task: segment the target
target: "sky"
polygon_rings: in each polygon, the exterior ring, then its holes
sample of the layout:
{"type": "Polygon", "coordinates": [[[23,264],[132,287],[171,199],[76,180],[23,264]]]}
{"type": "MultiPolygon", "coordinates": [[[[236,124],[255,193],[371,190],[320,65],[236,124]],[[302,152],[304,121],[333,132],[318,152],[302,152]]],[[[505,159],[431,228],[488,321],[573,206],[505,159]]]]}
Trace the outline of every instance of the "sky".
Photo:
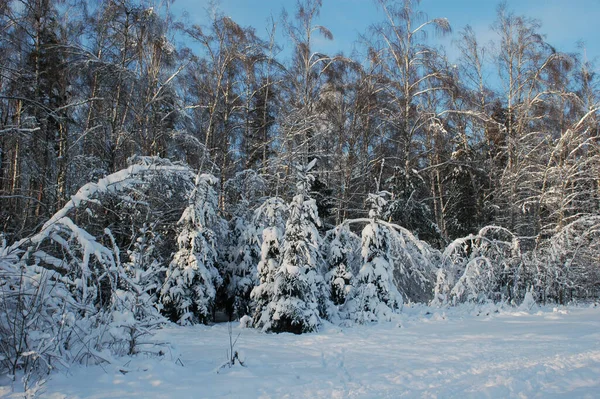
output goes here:
{"type": "MultiPolygon", "coordinates": [[[[508,8],[518,15],[524,15],[540,20],[542,24],[540,32],[546,35],[546,40],[559,51],[568,52],[578,52],[577,42],[584,41],[586,55],[589,60],[600,59],[599,27],[600,23],[600,0],[507,0],[508,8]]],[[[323,0],[323,6],[317,23],[326,27],[333,33],[334,41],[318,40],[315,44],[315,50],[329,54],[337,54],[342,50],[346,56],[352,52],[353,44],[361,33],[365,33],[370,25],[383,20],[383,15],[378,9],[373,0],[323,0]]],[[[480,43],[486,43],[495,37],[490,27],[495,19],[496,9],[499,1],[491,0],[422,0],[420,7],[430,18],[446,17],[452,26],[454,37],[464,26],[469,25],[475,30],[480,43]]],[[[218,4],[221,11],[242,26],[252,26],[260,36],[266,38],[268,22],[271,16],[278,20],[284,7],[293,16],[296,0],[219,0],[218,4]]],[[[189,22],[201,25],[208,23],[207,10],[210,0],[176,0],[171,9],[176,17],[186,17],[189,22]]],[[[453,37],[442,39],[432,39],[444,45],[451,60],[459,54],[452,45],[453,37]]],[[[278,38],[279,44],[285,44],[282,38],[278,38]]]]}

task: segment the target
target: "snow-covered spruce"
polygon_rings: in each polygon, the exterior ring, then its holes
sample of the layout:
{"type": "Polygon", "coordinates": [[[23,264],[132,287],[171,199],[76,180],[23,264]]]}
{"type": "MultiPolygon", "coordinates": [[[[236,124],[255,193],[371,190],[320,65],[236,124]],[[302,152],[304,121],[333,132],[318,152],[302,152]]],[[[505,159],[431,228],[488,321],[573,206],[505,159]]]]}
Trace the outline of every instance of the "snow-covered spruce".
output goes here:
{"type": "Polygon", "coordinates": [[[288,206],[281,198],[274,197],[268,199],[256,210],[254,219],[256,225],[264,226],[262,234],[262,239],[260,259],[257,268],[258,276],[260,284],[253,289],[251,293],[251,299],[254,305],[253,326],[265,330],[269,330],[271,326],[270,315],[273,313],[271,299],[273,295],[275,276],[280,264],[280,245],[283,240],[283,234],[285,227],[285,220],[287,216],[288,206]]]}
{"type": "Polygon", "coordinates": [[[368,201],[371,207],[369,215],[371,220],[364,228],[362,232],[362,252],[363,264],[360,270],[353,288],[349,295],[349,299],[346,304],[346,311],[357,323],[364,323],[391,320],[393,314],[402,309],[403,299],[393,281],[394,261],[391,252],[392,231],[389,227],[377,221],[386,203],[385,193],[369,194],[368,201]]]}
{"type": "Polygon", "coordinates": [[[241,318],[242,316],[252,314],[252,309],[250,295],[253,288],[259,284],[257,266],[261,257],[261,249],[258,229],[249,216],[245,215],[239,215],[233,217],[230,223],[230,242],[228,254],[229,260],[227,267],[225,279],[227,283],[226,290],[229,316],[241,318]]]}
{"type": "Polygon", "coordinates": [[[162,260],[155,252],[155,242],[159,239],[154,231],[154,224],[145,224],[141,229],[132,249],[129,253],[129,261],[123,265],[125,273],[121,277],[121,285],[125,288],[116,291],[113,296],[112,316],[113,320],[109,332],[122,347],[119,352],[131,355],[142,351],[146,352],[150,351],[149,343],[147,339],[156,328],[167,321],[160,313],[158,309],[158,293],[162,280],[162,276],[166,270],[162,265],[162,260]]]}
{"type": "Polygon", "coordinates": [[[346,298],[351,290],[354,277],[357,273],[360,267],[360,256],[359,254],[361,242],[360,238],[350,231],[347,225],[342,225],[328,232],[326,239],[329,242],[323,247],[326,248],[328,271],[324,278],[329,285],[331,294],[331,299],[334,305],[342,305],[346,302],[346,298]]]}
{"type": "Polygon", "coordinates": [[[226,203],[225,207],[230,213],[229,228],[227,236],[227,248],[221,255],[223,286],[218,294],[221,305],[231,319],[253,314],[253,303],[250,297],[251,292],[254,287],[259,285],[257,266],[261,259],[261,237],[264,226],[262,218],[257,218],[254,211],[264,199],[260,195],[265,192],[266,183],[263,176],[252,170],[245,170],[238,173],[224,185],[226,203]]]}
{"type": "Polygon", "coordinates": [[[289,210],[290,214],[286,224],[280,267],[276,272],[268,317],[270,325],[269,330],[275,332],[286,332],[301,333],[315,331],[319,327],[322,316],[326,316],[328,305],[327,287],[319,270],[322,259],[319,251],[321,238],[317,229],[321,222],[318,216],[315,200],[309,197],[309,191],[314,178],[309,172],[316,162],[314,161],[305,167],[297,167],[297,194],[290,203],[289,210]]]}
{"type": "Polygon", "coordinates": [[[181,228],[177,241],[179,249],[169,264],[166,279],[161,291],[161,301],[171,319],[181,324],[207,323],[213,310],[217,288],[222,280],[215,265],[217,257],[216,244],[216,232],[212,229],[222,223],[217,213],[218,195],[213,187],[218,181],[214,176],[207,174],[198,174],[196,181],[196,186],[191,195],[189,205],[185,210],[178,223],[181,228]]]}

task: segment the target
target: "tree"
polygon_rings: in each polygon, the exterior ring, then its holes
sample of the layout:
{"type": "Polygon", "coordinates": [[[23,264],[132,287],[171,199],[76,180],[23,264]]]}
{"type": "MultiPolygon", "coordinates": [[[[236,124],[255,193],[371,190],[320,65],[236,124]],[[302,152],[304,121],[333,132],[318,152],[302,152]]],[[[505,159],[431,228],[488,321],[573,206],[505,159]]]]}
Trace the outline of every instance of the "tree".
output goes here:
{"type": "Polygon", "coordinates": [[[260,328],[264,331],[270,331],[272,323],[271,319],[274,312],[272,300],[274,293],[275,276],[280,266],[281,258],[281,247],[285,225],[285,220],[288,213],[288,207],[282,199],[274,197],[266,200],[255,212],[255,224],[264,226],[262,234],[262,243],[261,248],[260,261],[257,266],[257,270],[260,284],[253,288],[250,296],[253,302],[254,307],[253,324],[255,328],[260,328]]]}
{"type": "Polygon", "coordinates": [[[520,235],[535,235],[539,232],[538,215],[539,210],[531,199],[540,188],[543,173],[542,168],[546,154],[543,150],[545,140],[549,140],[549,135],[538,133],[545,130],[552,133],[554,127],[543,122],[550,115],[551,103],[566,95],[562,87],[552,84],[552,77],[555,72],[569,70],[571,65],[571,58],[556,51],[544,41],[543,37],[539,32],[540,25],[538,21],[515,15],[507,10],[505,3],[498,7],[498,17],[494,27],[500,38],[499,47],[497,51],[497,64],[502,84],[503,107],[505,107],[504,124],[501,128],[503,146],[501,148],[501,153],[505,163],[500,171],[501,175],[493,178],[497,182],[494,194],[495,204],[500,211],[496,218],[497,222],[520,235]]]}
{"type": "Polygon", "coordinates": [[[129,261],[123,265],[123,272],[120,277],[121,289],[114,292],[112,310],[112,326],[110,333],[123,347],[119,352],[131,355],[152,350],[146,346],[153,344],[150,340],[145,340],[154,330],[168,321],[159,313],[159,298],[160,290],[166,269],[162,264],[162,260],[156,248],[160,240],[155,231],[156,224],[145,224],[139,231],[132,248],[129,252],[129,261]]]}
{"type": "Polygon", "coordinates": [[[253,304],[250,297],[251,292],[259,283],[257,268],[261,255],[261,236],[265,221],[260,218],[255,217],[255,211],[266,189],[265,177],[252,170],[246,170],[236,174],[233,178],[226,182],[225,208],[231,212],[226,253],[221,254],[221,264],[224,283],[220,295],[225,308],[230,317],[236,316],[240,318],[245,315],[253,314],[253,304]]]}
{"type": "Polygon", "coordinates": [[[297,166],[297,194],[289,205],[289,216],[286,225],[281,256],[281,263],[275,275],[270,306],[271,314],[269,314],[270,331],[301,333],[315,331],[320,325],[322,316],[326,316],[327,307],[324,281],[321,272],[321,257],[318,251],[321,239],[317,227],[320,223],[315,201],[308,194],[314,178],[309,172],[317,161],[313,161],[305,167],[297,166]]]}
{"type": "Polygon", "coordinates": [[[184,325],[198,323],[206,323],[212,314],[215,303],[216,292],[222,280],[215,265],[217,258],[218,233],[214,231],[220,222],[217,212],[217,195],[214,187],[218,181],[214,176],[206,174],[198,174],[194,191],[190,195],[189,205],[183,213],[178,223],[181,229],[177,241],[179,249],[174,256],[168,268],[165,282],[161,290],[161,301],[165,306],[165,311],[172,320],[184,325]]]}
{"type": "Polygon", "coordinates": [[[383,192],[369,195],[367,202],[370,206],[370,215],[371,220],[364,228],[362,232],[362,256],[363,262],[347,304],[348,313],[356,322],[365,323],[380,321],[390,321],[393,314],[400,310],[403,304],[403,299],[395,285],[393,277],[394,267],[394,261],[391,252],[391,232],[388,227],[378,222],[387,203],[386,197],[389,193],[383,192]]]}
{"type": "Polygon", "coordinates": [[[358,250],[360,247],[360,238],[353,234],[346,225],[342,225],[328,232],[329,240],[328,244],[324,248],[328,249],[326,254],[327,258],[328,271],[325,276],[325,280],[329,285],[333,304],[339,306],[345,304],[347,296],[352,290],[355,277],[359,269],[359,260],[358,250]]]}
{"type": "Polygon", "coordinates": [[[527,281],[527,273],[522,270],[526,267],[526,263],[521,259],[520,242],[518,238],[506,229],[495,226],[486,226],[475,235],[471,234],[465,237],[456,239],[447,247],[442,255],[441,266],[437,274],[437,280],[434,290],[434,304],[469,302],[483,303],[488,301],[497,302],[507,302],[522,299],[530,285],[532,281],[527,281]]]}
{"type": "Polygon", "coordinates": [[[382,68],[381,84],[387,84],[386,93],[389,97],[389,107],[383,110],[385,120],[389,123],[390,134],[396,145],[388,151],[393,160],[388,166],[398,166],[404,169],[407,176],[419,155],[415,153],[416,140],[423,132],[423,127],[430,123],[431,113],[418,106],[424,95],[432,91],[445,90],[443,83],[444,71],[433,68],[437,54],[435,50],[424,43],[428,29],[434,29],[436,33],[444,35],[452,30],[446,18],[428,19],[425,14],[417,10],[418,0],[405,0],[399,3],[383,0],[377,2],[383,11],[386,19],[384,23],[374,27],[375,33],[382,43],[379,49],[382,68]]]}

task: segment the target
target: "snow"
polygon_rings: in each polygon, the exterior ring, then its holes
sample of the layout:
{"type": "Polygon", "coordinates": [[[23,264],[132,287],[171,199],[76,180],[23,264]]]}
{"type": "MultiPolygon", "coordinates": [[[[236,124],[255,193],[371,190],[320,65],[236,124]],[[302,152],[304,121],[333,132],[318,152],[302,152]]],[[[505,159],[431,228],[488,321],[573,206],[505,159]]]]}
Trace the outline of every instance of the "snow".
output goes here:
{"type": "MultiPolygon", "coordinates": [[[[299,335],[287,334],[268,334],[233,324],[233,338],[240,334],[235,348],[245,365],[218,370],[228,359],[229,342],[228,325],[182,327],[172,325],[162,329],[154,339],[173,343],[163,358],[123,358],[119,364],[73,368],[68,375],[56,374],[46,383],[42,397],[51,399],[76,398],[311,398],[489,397],[494,398],[523,397],[596,397],[600,391],[600,307],[537,307],[531,312],[513,308],[496,312],[496,307],[467,305],[443,309],[405,305],[403,312],[394,322],[341,328],[325,322],[319,332],[299,335]]],[[[0,396],[8,390],[0,387],[0,396]]]]}

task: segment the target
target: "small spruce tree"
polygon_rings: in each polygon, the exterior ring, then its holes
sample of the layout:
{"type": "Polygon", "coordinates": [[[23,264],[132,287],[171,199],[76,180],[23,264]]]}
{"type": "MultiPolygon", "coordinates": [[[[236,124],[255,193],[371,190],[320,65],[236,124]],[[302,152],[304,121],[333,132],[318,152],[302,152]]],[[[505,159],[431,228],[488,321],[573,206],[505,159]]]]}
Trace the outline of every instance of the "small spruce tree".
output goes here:
{"type": "Polygon", "coordinates": [[[289,217],[287,221],[281,260],[281,264],[276,274],[273,288],[272,307],[273,312],[270,316],[271,331],[300,333],[316,331],[321,321],[321,316],[325,316],[327,305],[326,285],[319,269],[321,260],[319,251],[321,239],[317,227],[321,224],[315,200],[309,197],[309,193],[314,177],[310,171],[317,161],[315,159],[305,167],[297,167],[297,194],[292,200],[289,207],[289,217]]]}
{"type": "Polygon", "coordinates": [[[363,265],[358,274],[354,288],[351,292],[347,304],[348,313],[357,322],[362,323],[391,320],[392,315],[402,307],[403,299],[393,281],[394,260],[391,254],[391,245],[392,235],[390,229],[379,220],[387,204],[387,192],[381,192],[377,194],[369,194],[367,202],[370,207],[369,216],[371,220],[364,228],[362,232],[362,251],[363,265]]]}
{"type": "Polygon", "coordinates": [[[347,226],[343,225],[335,229],[330,231],[332,237],[327,249],[327,261],[329,272],[326,274],[325,279],[329,285],[331,294],[331,299],[334,305],[343,305],[346,301],[348,295],[352,288],[354,277],[357,271],[353,267],[356,262],[355,254],[360,246],[360,239],[349,230],[347,226]]]}
{"type": "Polygon", "coordinates": [[[271,316],[273,313],[273,305],[271,301],[273,294],[275,278],[276,273],[280,265],[280,245],[283,241],[284,221],[287,214],[287,204],[280,198],[275,197],[267,199],[256,211],[254,220],[256,225],[261,226],[267,226],[263,228],[260,258],[257,268],[258,276],[260,284],[252,289],[251,296],[252,304],[254,308],[253,324],[255,328],[259,328],[268,331],[271,327],[271,316]]]}
{"type": "Polygon", "coordinates": [[[259,284],[257,265],[261,257],[261,245],[257,227],[253,221],[247,216],[240,215],[234,217],[231,221],[231,228],[230,233],[232,240],[229,253],[230,261],[227,270],[227,293],[231,307],[230,312],[230,317],[235,316],[240,317],[251,314],[252,310],[250,294],[254,287],[259,284]]]}
{"type": "Polygon", "coordinates": [[[207,174],[199,174],[196,180],[196,186],[190,197],[190,202],[178,223],[181,227],[177,242],[179,249],[173,258],[168,268],[165,282],[161,291],[161,298],[165,311],[170,318],[180,324],[206,323],[212,313],[217,289],[222,281],[216,267],[217,252],[215,248],[216,234],[212,228],[219,226],[220,222],[217,212],[217,195],[213,187],[218,182],[214,176],[207,174]]]}

